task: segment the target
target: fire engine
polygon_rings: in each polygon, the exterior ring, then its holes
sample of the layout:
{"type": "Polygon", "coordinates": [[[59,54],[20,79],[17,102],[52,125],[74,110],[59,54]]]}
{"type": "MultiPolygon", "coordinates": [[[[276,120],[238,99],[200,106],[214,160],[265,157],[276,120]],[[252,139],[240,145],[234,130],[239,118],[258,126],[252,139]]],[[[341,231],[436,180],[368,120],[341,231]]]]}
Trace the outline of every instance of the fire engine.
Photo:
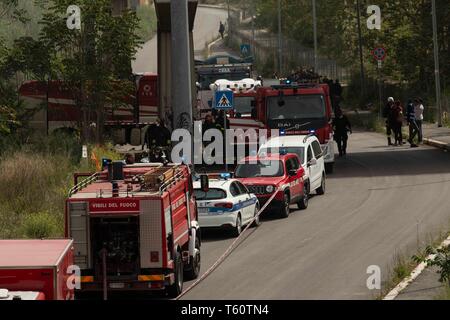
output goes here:
{"type": "MultiPolygon", "coordinates": [[[[295,83],[267,86],[255,86],[255,90],[242,91],[236,90],[237,107],[241,108],[241,99],[247,99],[245,106],[247,112],[240,112],[236,110],[230,113],[230,124],[233,129],[253,129],[257,131],[261,129],[266,129],[268,134],[273,130],[279,130],[281,135],[293,135],[297,136],[313,134],[317,136],[322,148],[327,173],[332,173],[335,161],[334,152],[333,130],[331,125],[332,115],[332,108],[329,87],[325,84],[307,83],[301,84],[295,83]]],[[[230,82],[226,85],[234,89],[240,87],[238,82],[230,82]]]]}
{"type": "Polygon", "coordinates": [[[195,279],[200,273],[200,251],[201,241],[196,202],[194,197],[191,173],[188,166],[172,164],[138,164],[127,166],[120,162],[108,162],[104,170],[88,177],[82,174],[75,175],[75,186],[70,190],[66,205],[66,236],[74,239],[75,253],[75,263],[81,267],[81,289],[77,294],[88,292],[102,292],[107,299],[108,291],[164,291],[173,298],[182,293],[183,279],[195,279]]]}
{"type": "MultiPolygon", "coordinates": [[[[19,89],[19,94],[27,108],[40,110],[34,116],[30,122],[31,126],[36,129],[45,130],[49,132],[59,128],[75,128],[81,123],[82,117],[80,108],[76,107],[75,98],[72,92],[64,86],[64,82],[55,80],[46,82],[34,81],[25,82],[19,89]]],[[[134,75],[136,82],[136,92],[130,92],[129,96],[124,98],[124,106],[117,108],[106,107],[106,117],[105,125],[113,127],[116,126],[137,126],[154,121],[158,116],[158,98],[157,87],[158,75],[147,73],[146,74],[134,75]]]]}
{"type": "Polygon", "coordinates": [[[73,300],[76,283],[75,273],[73,258],[73,241],[68,239],[55,239],[53,240],[0,240],[0,300],[73,300]]]}
{"type": "Polygon", "coordinates": [[[325,163],[327,173],[332,173],[334,166],[334,150],[333,131],[331,123],[332,119],[332,107],[329,88],[327,84],[307,83],[293,83],[287,84],[275,85],[271,87],[263,87],[257,90],[256,107],[256,117],[257,121],[263,124],[267,130],[273,129],[280,130],[280,134],[285,135],[305,135],[312,134],[316,135],[322,147],[325,163]]]}

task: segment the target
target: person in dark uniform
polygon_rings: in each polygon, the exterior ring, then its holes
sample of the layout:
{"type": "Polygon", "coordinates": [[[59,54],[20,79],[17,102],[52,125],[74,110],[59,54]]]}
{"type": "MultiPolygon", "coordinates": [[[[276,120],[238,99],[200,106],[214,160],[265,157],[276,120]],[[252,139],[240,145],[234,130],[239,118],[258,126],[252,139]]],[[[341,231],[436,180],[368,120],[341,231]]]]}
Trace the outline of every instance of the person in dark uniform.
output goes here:
{"type": "Polygon", "coordinates": [[[222,39],[224,39],[225,27],[225,26],[222,22],[221,20],[219,28],[219,32],[221,36],[222,39]]]}
{"type": "Polygon", "coordinates": [[[150,149],[154,148],[157,144],[157,141],[159,133],[159,129],[157,123],[153,123],[149,125],[145,134],[144,143],[142,149],[143,150],[147,149],[146,148],[150,149]]]}
{"type": "Polygon", "coordinates": [[[339,154],[342,158],[342,156],[346,155],[347,151],[348,133],[352,134],[352,129],[351,124],[347,117],[343,113],[341,109],[337,109],[335,118],[333,120],[332,124],[334,132],[334,139],[338,146],[339,154]]]}
{"type": "Polygon", "coordinates": [[[392,139],[391,137],[393,129],[392,127],[393,123],[392,118],[392,113],[395,105],[395,101],[393,97],[389,97],[388,99],[388,103],[386,105],[383,110],[383,116],[386,120],[386,131],[388,143],[388,146],[394,145],[392,143],[392,139]]]}

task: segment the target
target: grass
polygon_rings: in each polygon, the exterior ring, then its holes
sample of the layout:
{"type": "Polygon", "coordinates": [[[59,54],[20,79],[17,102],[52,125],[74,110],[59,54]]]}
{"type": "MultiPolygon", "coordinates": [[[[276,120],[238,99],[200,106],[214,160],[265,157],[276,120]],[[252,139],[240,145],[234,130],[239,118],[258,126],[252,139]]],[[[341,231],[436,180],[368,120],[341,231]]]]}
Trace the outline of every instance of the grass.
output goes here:
{"type": "MultiPolygon", "coordinates": [[[[381,300],[385,296],[393,289],[402,281],[411,274],[411,273],[418,265],[418,263],[414,261],[414,255],[405,252],[403,253],[397,252],[394,256],[392,264],[388,269],[388,275],[387,280],[383,284],[383,290],[377,298],[381,300]]],[[[449,237],[450,232],[440,232],[437,236],[429,235],[427,240],[425,241],[426,245],[420,245],[415,256],[422,258],[426,258],[426,247],[431,246],[438,247],[443,241],[449,237]]]]}
{"type": "Polygon", "coordinates": [[[63,228],[64,222],[64,205],[68,189],[73,185],[73,172],[96,172],[96,163],[90,159],[91,152],[95,153],[100,162],[103,156],[115,160],[121,157],[113,151],[110,144],[103,146],[89,146],[89,158],[85,161],[80,161],[81,153],[81,146],[76,139],[70,139],[66,136],[57,135],[35,139],[34,143],[24,145],[13,150],[3,151],[0,160],[0,239],[23,238],[37,238],[62,237],[64,232],[63,228]]]}

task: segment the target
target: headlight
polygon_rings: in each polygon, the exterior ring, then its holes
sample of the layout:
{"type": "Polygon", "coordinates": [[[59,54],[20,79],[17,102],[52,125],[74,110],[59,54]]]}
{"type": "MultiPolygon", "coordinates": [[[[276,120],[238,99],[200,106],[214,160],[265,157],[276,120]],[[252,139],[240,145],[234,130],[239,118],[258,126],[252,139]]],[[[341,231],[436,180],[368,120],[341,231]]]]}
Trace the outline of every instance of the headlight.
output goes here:
{"type": "Polygon", "coordinates": [[[270,185],[266,187],[266,192],[269,193],[273,193],[275,189],[275,187],[271,185],[270,185]]]}

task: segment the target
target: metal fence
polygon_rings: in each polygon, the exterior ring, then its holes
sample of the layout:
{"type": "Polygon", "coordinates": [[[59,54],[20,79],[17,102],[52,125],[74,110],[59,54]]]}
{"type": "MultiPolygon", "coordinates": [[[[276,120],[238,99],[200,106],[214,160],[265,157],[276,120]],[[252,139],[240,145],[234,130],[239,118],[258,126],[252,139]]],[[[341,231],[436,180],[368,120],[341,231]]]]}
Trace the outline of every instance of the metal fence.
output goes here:
{"type": "MultiPolygon", "coordinates": [[[[250,44],[252,47],[253,54],[259,72],[264,73],[278,71],[279,47],[279,41],[278,36],[266,30],[252,28],[251,17],[246,18],[242,12],[233,11],[230,17],[229,26],[229,44],[235,48],[239,48],[240,44],[250,44]]],[[[315,64],[314,54],[314,50],[301,45],[298,41],[283,36],[281,48],[281,74],[285,75],[299,68],[313,68],[315,64]]],[[[345,68],[339,65],[336,60],[326,58],[319,55],[318,62],[318,69],[316,71],[319,75],[333,79],[347,80],[350,75],[349,71],[345,68]]]]}

